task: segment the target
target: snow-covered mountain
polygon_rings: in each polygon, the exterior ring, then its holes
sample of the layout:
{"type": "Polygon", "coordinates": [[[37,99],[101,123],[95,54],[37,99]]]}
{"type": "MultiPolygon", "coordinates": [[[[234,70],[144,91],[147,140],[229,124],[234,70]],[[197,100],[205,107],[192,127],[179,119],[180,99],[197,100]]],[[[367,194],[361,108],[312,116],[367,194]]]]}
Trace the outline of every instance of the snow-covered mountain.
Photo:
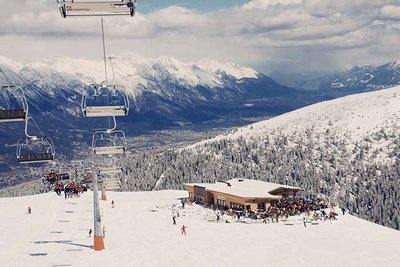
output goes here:
{"type": "MultiPolygon", "coordinates": [[[[128,53],[121,56],[115,56],[112,60],[113,64],[108,63],[108,72],[109,82],[113,78],[111,66],[115,74],[115,83],[124,85],[131,101],[131,110],[128,118],[120,118],[119,121],[129,136],[156,130],[213,120],[223,124],[237,123],[242,124],[245,119],[250,117],[274,115],[305,105],[316,100],[311,96],[302,96],[301,92],[294,89],[281,86],[271,79],[250,68],[239,66],[233,63],[223,63],[211,60],[205,60],[197,62],[185,63],[171,57],[145,58],[135,54],[128,53]]],[[[80,106],[81,95],[86,85],[92,83],[101,83],[104,79],[103,61],[64,58],[49,60],[25,65],[0,56],[0,65],[4,70],[12,84],[23,85],[30,104],[30,111],[39,125],[46,125],[46,135],[54,136],[62,153],[65,148],[71,148],[73,143],[79,143],[89,140],[81,134],[91,128],[99,128],[99,120],[85,120],[81,117],[80,106]],[[62,135],[67,133],[72,139],[67,139],[62,135]]],[[[1,142],[8,144],[16,142],[14,132],[21,132],[16,124],[2,124],[0,128],[1,142]]],[[[6,79],[0,74],[0,85],[9,84],[6,79]]],[[[4,105],[3,101],[8,97],[0,97],[0,107],[4,105]]]]}
{"type": "Polygon", "coordinates": [[[354,93],[366,91],[372,91],[395,86],[400,84],[400,60],[395,62],[391,62],[380,66],[356,66],[351,69],[350,70],[339,75],[330,81],[329,89],[337,89],[338,92],[342,94],[347,91],[354,93]]]}
{"type": "Polygon", "coordinates": [[[307,90],[317,90],[337,96],[344,96],[344,95],[378,90],[395,86],[400,84],[400,60],[391,62],[378,66],[373,66],[369,65],[363,66],[359,65],[340,73],[326,75],[320,74],[313,77],[307,76],[309,77],[299,75],[296,81],[293,80],[293,75],[290,76],[291,80],[283,75],[276,74],[272,77],[277,77],[279,81],[297,88],[303,88],[307,90]],[[283,81],[288,80],[288,83],[283,81]]]}
{"type": "MultiPolygon", "coordinates": [[[[390,137],[394,138],[400,134],[400,86],[389,89],[377,92],[352,95],[329,101],[322,102],[287,113],[268,120],[249,125],[209,140],[193,145],[193,148],[200,147],[205,144],[210,142],[219,141],[223,139],[230,140],[244,139],[249,140],[253,138],[269,138],[283,134],[288,137],[287,142],[289,146],[295,146],[293,142],[303,134],[308,133],[307,140],[319,143],[323,142],[327,135],[335,135],[340,138],[335,141],[346,143],[346,149],[352,150],[356,144],[368,138],[383,129],[390,137]]],[[[391,150],[387,142],[383,142],[379,139],[377,140],[371,140],[372,150],[377,149],[381,152],[377,155],[374,155],[373,160],[395,160],[384,153],[391,150]]]]}
{"type": "MultiPolygon", "coordinates": [[[[120,56],[116,56],[109,60],[107,65],[108,69],[107,75],[110,81],[115,77],[115,83],[124,85],[127,91],[134,96],[140,95],[145,90],[152,90],[160,94],[164,94],[160,85],[167,80],[173,81],[176,85],[192,87],[203,86],[213,88],[223,88],[227,86],[228,77],[237,81],[247,78],[257,79],[261,74],[250,68],[237,65],[233,63],[224,63],[213,60],[204,60],[197,62],[184,63],[170,56],[163,56],[156,58],[146,58],[137,54],[129,53],[120,56]]],[[[28,65],[34,68],[44,68],[57,70],[57,71],[70,74],[82,81],[88,84],[99,83],[105,80],[104,65],[103,61],[97,61],[77,59],[65,57],[53,60],[47,60],[28,65]]]]}
{"type": "MultiPolygon", "coordinates": [[[[107,74],[109,83],[113,83],[123,85],[127,93],[136,105],[136,109],[141,109],[141,103],[157,99],[165,102],[172,101],[178,106],[180,101],[186,104],[203,103],[245,101],[261,97],[278,97],[296,94],[295,90],[281,86],[264,75],[248,67],[243,67],[233,63],[224,63],[213,60],[204,60],[197,62],[184,63],[170,56],[162,56],[158,58],[145,58],[136,54],[128,53],[121,56],[115,56],[107,63],[108,70],[107,74]]],[[[102,61],[96,61],[70,58],[66,57],[53,60],[45,60],[40,62],[24,65],[1,56],[0,66],[5,66],[13,83],[25,85],[32,85],[43,90],[50,95],[58,94],[61,89],[67,88],[80,94],[85,84],[100,83],[105,80],[104,66],[102,61]]],[[[6,84],[5,78],[1,76],[0,83],[6,84]]]]}

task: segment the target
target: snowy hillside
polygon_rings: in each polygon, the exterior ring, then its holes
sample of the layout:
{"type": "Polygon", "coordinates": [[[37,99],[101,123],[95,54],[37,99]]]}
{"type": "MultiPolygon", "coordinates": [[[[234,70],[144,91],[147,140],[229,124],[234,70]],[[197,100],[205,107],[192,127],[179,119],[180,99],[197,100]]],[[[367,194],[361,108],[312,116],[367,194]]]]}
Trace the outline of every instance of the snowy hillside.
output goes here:
{"type": "Polygon", "coordinates": [[[255,123],[215,138],[194,145],[193,147],[200,147],[205,143],[217,141],[224,139],[236,139],[243,138],[248,140],[252,138],[266,139],[283,134],[288,137],[287,144],[294,147],[299,140],[304,138],[304,141],[319,143],[323,143],[327,135],[333,135],[337,137],[335,143],[341,143],[345,145],[346,150],[351,151],[360,142],[365,141],[369,141],[370,145],[370,151],[366,155],[365,160],[372,160],[378,162],[384,162],[388,160],[395,160],[396,158],[390,157],[388,153],[393,149],[392,144],[378,136],[382,130],[391,138],[396,138],[400,133],[400,86],[378,92],[353,95],[329,101],[319,103],[284,114],[266,121],[255,123]]]}
{"type": "Polygon", "coordinates": [[[271,119],[234,130],[212,139],[198,143],[186,148],[162,153],[147,153],[136,155],[125,162],[130,180],[125,190],[141,190],[182,188],[182,183],[193,182],[211,182],[239,177],[282,183],[299,186],[305,189],[305,195],[321,194],[332,201],[347,207],[351,213],[374,222],[395,228],[400,229],[400,90],[400,86],[387,90],[350,96],[309,106],[271,119]]]}
{"type": "Polygon", "coordinates": [[[383,227],[361,220],[349,215],[339,216],[337,221],[328,221],[304,227],[302,221],[293,220],[290,224],[282,221],[278,224],[240,223],[226,216],[231,223],[216,223],[214,214],[197,205],[188,205],[182,210],[176,198],[186,196],[187,192],[177,191],[161,191],[142,193],[108,193],[109,202],[101,202],[102,225],[106,228],[105,250],[97,253],[91,249],[92,239],[88,237],[88,230],[93,227],[92,192],[85,193],[82,197],[65,200],[53,193],[9,199],[0,199],[0,236],[0,257],[2,266],[175,266],[276,266],[285,267],[300,266],[315,267],[319,266],[334,267],[338,266],[355,267],[383,266],[392,267],[400,265],[400,256],[398,252],[398,244],[400,240],[400,232],[383,227]],[[172,224],[172,209],[180,213],[176,226],[172,224]],[[181,235],[180,228],[183,224],[188,227],[186,236],[181,235]],[[32,209],[32,214],[27,214],[26,210],[29,205],[32,209]],[[115,208],[111,207],[110,200],[115,200],[115,208]]]}

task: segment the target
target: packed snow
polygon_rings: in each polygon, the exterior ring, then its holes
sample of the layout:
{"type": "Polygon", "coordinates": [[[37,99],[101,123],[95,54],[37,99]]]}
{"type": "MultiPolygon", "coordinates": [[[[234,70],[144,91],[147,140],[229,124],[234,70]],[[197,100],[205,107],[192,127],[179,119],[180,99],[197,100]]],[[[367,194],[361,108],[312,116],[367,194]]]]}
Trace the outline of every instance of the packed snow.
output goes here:
{"type": "Polygon", "coordinates": [[[305,228],[300,217],[289,222],[263,224],[253,221],[236,222],[228,217],[223,218],[232,223],[216,222],[213,211],[197,205],[187,205],[183,210],[178,198],[188,196],[184,191],[159,191],[154,192],[120,193],[108,192],[108,202],[101,201],[101,212],[106,232],[104,251],[96,252],[91,249],[92,239],[88,237],[88,231],[93,227],[92,192],[85,193],[79,198],[64,199],[53,193],[16,198],[0,198],[1,227],[0,252],[1,266],[278,266],[282,267],[303,266],[400,266],[400,256],[398,249],[400,238],[400,232],[358,219],[349,215],[339,216],[337,221],[321,222],[317,225],[308,224],[305,228]],[[181,214],[176,219],[178,225],[172,225],[172,212],[181,214]],[[187,235],[181,235],[180,227],[187,225],[187,235]],[[32,214],[26,213],[29,205],[32,209],[32,214]],[[115,208],[111,207],[111,200],[115,201],[115,208]]]}

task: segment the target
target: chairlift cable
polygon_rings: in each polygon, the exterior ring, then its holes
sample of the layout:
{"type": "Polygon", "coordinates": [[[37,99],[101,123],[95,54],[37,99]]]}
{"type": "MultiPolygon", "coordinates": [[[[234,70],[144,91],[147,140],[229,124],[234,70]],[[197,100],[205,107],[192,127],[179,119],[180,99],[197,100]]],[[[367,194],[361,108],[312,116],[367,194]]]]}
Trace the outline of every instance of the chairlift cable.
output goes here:
{"type": "Polygon", "coordinates": [[[106,84],[108,83],[107,70],[107,62],[106,53],[105,40],[104,25],[103,18],[101,18],[102,37],[103,49],[103,54],[104,66],[105,76],[105,80],[106,84]]]}
{"type": "MultiPolygon", "coordinates": [[[[114,67],[112,62],[112,58],[111,56],[107,58],[109,59],[112,72],[112,82],[114,85],[115,81],[114,83],[115,79],[115,72],[114,67]]],[[[114,87],[114,92],[112,93],[115,93],[115,89],[114,87]]]]}
{"type": "Polygon", "coordinates": [[[5,73],[3,69],[0,67],[0,70],[3,75],[11,87],[11,84],[12,86],[11,82],[8,77],[5,73]]]}
{"type": "Polygon", "coordinates": [[[45,136],[41,129],[33,118],[34,117],[30,117],[37,128],[42,136],[44,137],[45,136]]]}
{"type": "MultiPolygon", "coordinates": [[[[110,130],[111,126],[111,117],[108,117],[108,121],[109,127],[108,127],[110,130]]],[[[109,105],[109,96],[107,93],[107,105],[109,105]]]]}

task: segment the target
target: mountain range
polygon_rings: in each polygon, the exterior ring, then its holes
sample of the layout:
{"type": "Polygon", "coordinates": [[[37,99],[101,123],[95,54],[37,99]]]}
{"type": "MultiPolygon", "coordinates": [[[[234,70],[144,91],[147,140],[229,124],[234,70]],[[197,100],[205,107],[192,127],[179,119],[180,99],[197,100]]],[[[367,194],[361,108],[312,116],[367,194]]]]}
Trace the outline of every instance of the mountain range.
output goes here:
{"type": "MultiPolygon", "coordinates": [[[[146,58],[136,54],[127,53],[119,56],[112,57],[107,64],[108,70],[107,74],[109,82],[123,85],[125,92],[129,97],[131,104],[129,116],[118,119],[119,127],[125,130],[128,136],[136,136],[154,131],[169,129],[193,129],[197,131],[206,131],[210,129],[223,129],[245,125],[252,121],[274,116],[325,100],[348,94],[387,88],[399,82],[399,64],[395,62],[378,67],[355,67],[349,71],[333,78],[331,76],[308,82],[297,88],[283,86],[267,76],[251,68],[240,66],[236,64],[211,60],[203,60],[196,62],[182,62],[170,56],[163,56],[156,58],[146,58]],[[318,90],[312,90],[315,84],[318,90]]],[[[90,142],[92,129],[108,127],[108,119],[84,119],[81,114],[80,106],[81,96],[88,84],[101,83],[105,78],[103,62],[84,59],[75,59],[66,57],[27,64],[21,64],[5,57],[0,57],[0,64],[11,83],[23,86],[30,105],[30,112],[44,133],[54,138],[59,158],[71,158],[83,153],[90,142]]],[[[0,169],[6,170],[10,164],[15,162],[15,144],[19,137],[23,137],[23,125],[19,123],[0,124],[0,138],[3,152],[0,159],[0,169]]],[[[1,91],[0,107],[4,105],[5,95],[1,91]]],[[[0,74],[0,84],[8,84],[7,80],[0,74]]],[[[33,132],[38,131],[35,127],[30,127],[33,132]]]]}
{"type": "MultiPolygon", "coordinates": [[[[226,127],[246,124],[248,118],[263,116],[274,116],[314,102],[321,101],[320,97],[296,89],[283,86],[266,76],[249,67],[243,67],[233,63],[224,63],[212,60],[185,63],[171,57],[145,58],[135,54],[129,53],[114,57],[108,62],[108,82],[122,85],[131,102],[130,113],[128,117],[118,119],[121,128],[125,130],[128,136],[134,136],[156,130],[174,128],[191,127],[208,121],[200,127],[226,127]]],[[[30,112],[45,134],[54,137],[59,153],[68,157],[73,153],[74,146],[79,148],[90,140],[90,129],[106,128],[108,119],[83,119],[80,110],[81,95],[88,84],[101,83],[105,78],[103,62],[65,57],[53,60],[48,60],[24,65],[4,57],[0,57],[0,65],[8,77],[9,81],[0,74],[0,84],[4,85],[9,83],[23,86],[30,106],[30,112]]],[[[3,162],[10,162],[7,156],[14,148],[10,147],[18,138],[23,136],[21,124],[1,124],[0,129],[0,138],[7,151],[3,155],[3,162]]],[[[0,99],[0,107],[5,105],[6,98],[4,94],[0,99]]]]}
{"type": "Polygon", "coordinates": [[[400,84],[400,60],[383,64],[378,66],[366,65],[365,66],[359,65],[355,66],[348,70],[331,74],[317,73],[305,73],[293,74],[273,73],[271,77],[275,78],[282,84],[286,84],[293,87],[328,94],[330,94],[335,97],[344,95],[378,90],[395,86],[400,84]]]}

